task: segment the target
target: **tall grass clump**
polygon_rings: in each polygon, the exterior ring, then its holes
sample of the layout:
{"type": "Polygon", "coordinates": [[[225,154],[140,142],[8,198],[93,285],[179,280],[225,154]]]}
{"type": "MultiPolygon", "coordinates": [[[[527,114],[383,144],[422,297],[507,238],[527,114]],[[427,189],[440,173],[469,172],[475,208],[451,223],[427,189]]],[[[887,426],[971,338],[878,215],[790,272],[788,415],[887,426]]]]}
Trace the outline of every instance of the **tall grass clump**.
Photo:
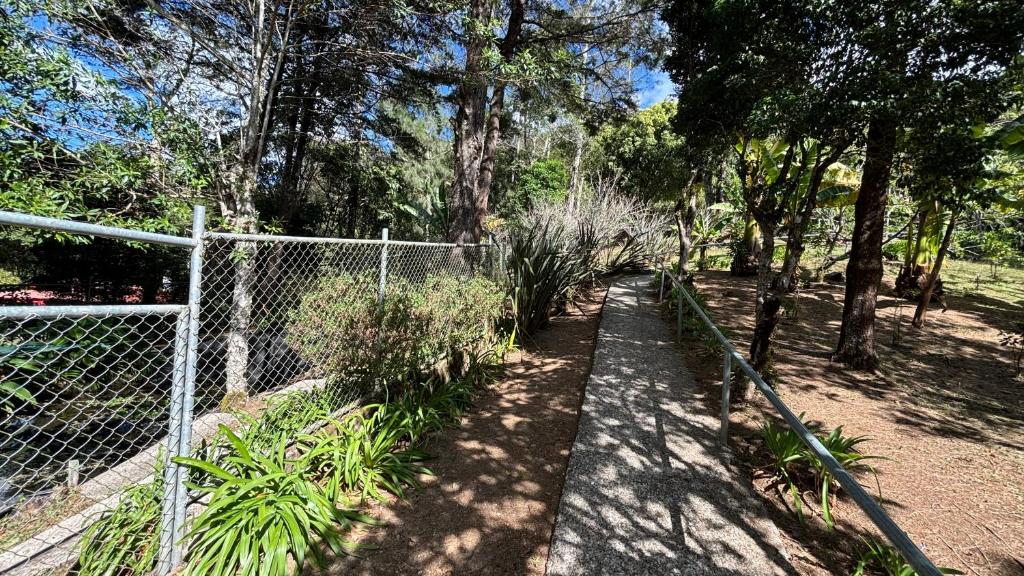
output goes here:
{"type": "Polygon", "coordinates": [[[649,208],[645,203],[611,194],[568,204],[540,204],[513,225],[507,241],[509,248],[507,267],[510,294],[517,333],[528,336],[546,326],[551,316],[562,311],[582,292],[603,276],[646,267],[650,259],[664,249],[666,233],[670,229],[668,216],[649,208]]]}

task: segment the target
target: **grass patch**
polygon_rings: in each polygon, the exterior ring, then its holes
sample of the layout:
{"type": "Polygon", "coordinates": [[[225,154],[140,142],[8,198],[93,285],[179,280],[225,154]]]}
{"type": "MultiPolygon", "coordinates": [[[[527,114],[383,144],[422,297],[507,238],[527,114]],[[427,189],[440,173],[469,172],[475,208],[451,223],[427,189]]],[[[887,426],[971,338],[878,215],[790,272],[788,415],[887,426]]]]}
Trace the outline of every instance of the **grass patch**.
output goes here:
{"type": "Polygon", "coordinates": [[[5,550],[54,525],[71,515],[84,509],[92,503],[77,491],[61,488],[56,490],[42,503],[35,501],[22,502],[13,512],[0,519],[0,550],[5,550]]]}

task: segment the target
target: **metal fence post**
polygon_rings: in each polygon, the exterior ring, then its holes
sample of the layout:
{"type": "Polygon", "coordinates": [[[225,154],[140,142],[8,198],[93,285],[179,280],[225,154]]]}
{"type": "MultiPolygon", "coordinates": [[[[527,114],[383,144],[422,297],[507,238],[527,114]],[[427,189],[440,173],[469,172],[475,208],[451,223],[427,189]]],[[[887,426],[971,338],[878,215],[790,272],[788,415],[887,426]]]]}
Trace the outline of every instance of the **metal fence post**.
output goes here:
{"type": "MultiPolygon", "coordinates": [[[[192,429],[195,385],[198,356],[199,330],[202,273],[204,249],[205,206],[193,206],[192,238],[195,243],[192,249],[190,257],[188,301],[187,360],[185,366],[185,372],[179,446],[179,456],[186,457],[191,456],[192,429]]],[[[175,568],[181,563],[185,546],[184,538],[186,531],[186,510],[188,502],[187,479],[187,467],[177,466],[178,495],[175,511],[176,544],[172,549],[172,562],[175,568]]]]}
{"type": "Polygon", "coordinates": [[[172,462],[175,456],[191,456],[192,421],[197,358],[203,248],[203,237],[205,222],[205,206],[195,206],[193,210],[192,233],[193,244],[190,256],[187,310],[179,315],[176,333],[171,401],[170,426],[167,444],[166,466],[164,476],[165,485],[161,527],[158,573],[163,575],[169,574],[182,563],[183,556],[188,492],[185,483],[187,479],[187,469],[172,462]]]}
{"type": "Polygon", "coordinates": [[[723,376],[722,399],[720,427],[719,441],[722,446],[728,446],[729,411],[730,405],[730,384],[731,376],[732,356],[730,352],[723,348],[724,355],[723,370],[723,376]]]}
{"type": "Polygon", "coordinates": [[[665,257],[663,256],[661,260],[661,276],[660,281],[658,301],[659,303],[663,302],[664,298],[664,289],[666,272],[665,269],[665,257]]]}
{"type": "Polygon", "coordinates": [[[169,426],[163,472],[164,494],[162,505],[158,561],[158,574],[163,575],[169,574],[174,568],[173,550],[177,545],[177,532],[175,520],[175,509],[178,496],[177,467],[171,459],[179,453],[185,372],[185,367],[187,360],[188,311],[184,310],[178,316],[176,322],[169,415],[169,426]]]}
{"type": "Polygon", "coordinates": [[[382,245],[380,263],[380,269],[378,293],[378,302],[383,303],[386,285],[388,258],[388,252],[389,228],[383,228],[381,233],[382,245]]]}

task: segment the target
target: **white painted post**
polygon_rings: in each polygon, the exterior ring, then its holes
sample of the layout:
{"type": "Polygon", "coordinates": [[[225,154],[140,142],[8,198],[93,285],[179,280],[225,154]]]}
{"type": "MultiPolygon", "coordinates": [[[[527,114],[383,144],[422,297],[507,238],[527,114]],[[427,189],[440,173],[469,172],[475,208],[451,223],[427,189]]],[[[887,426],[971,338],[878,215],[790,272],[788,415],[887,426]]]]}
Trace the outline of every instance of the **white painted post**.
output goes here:
{"type": "Polygon", "coordinates": [[[80,461],[77,459],[72,459],[68,461],[67,468],[67,488],[71,490],[77,488],[80,482],[80,461]]]}

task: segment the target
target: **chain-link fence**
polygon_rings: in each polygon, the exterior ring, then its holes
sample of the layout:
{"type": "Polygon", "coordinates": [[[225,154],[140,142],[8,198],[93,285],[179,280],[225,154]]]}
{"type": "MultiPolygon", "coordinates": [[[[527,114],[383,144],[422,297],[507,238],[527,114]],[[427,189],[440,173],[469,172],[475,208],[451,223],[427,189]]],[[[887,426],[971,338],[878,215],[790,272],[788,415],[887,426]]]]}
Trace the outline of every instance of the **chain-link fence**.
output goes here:
{"type": "MultiPolygon", "coordinates": [[[[499,274],[499,251],[490,245],[458,245],[388,241],[386,229],[381,240],[347,240],[202,232],[203,210],[197,207],[192,238],[181,238],[0,212],[0,224],[181,247],[183,260],[191,254],[188,302],[158,305],[112,304],[97,306],[0,306],[0,574],[57,574],[74,572],[83,548],[106,536],[89,530],[126,500],[126,491],[148,488],[159,503],[160,517],[152,529],[160,549],[151,551],[164,575],[182,562],[189,495],[184,487],[185,469],[173,463],[170,457],[190,455],[193,447],[214,436],[219,425],[238,426],[235,410],[253,410],[252,404],[287,391],[323,388],[330,374],[359,367],[366,354],[387,355],[389,330],[408,329],[369,313],[366,318],[384,325],[353,322],[352,307],[369,309],[400,291],[413,298],[458,301],[448,295],[476,276],[499,274]]],[[[365,393],[352,379],[335,391],[335,402],[344,404],[365,393]]]]}

